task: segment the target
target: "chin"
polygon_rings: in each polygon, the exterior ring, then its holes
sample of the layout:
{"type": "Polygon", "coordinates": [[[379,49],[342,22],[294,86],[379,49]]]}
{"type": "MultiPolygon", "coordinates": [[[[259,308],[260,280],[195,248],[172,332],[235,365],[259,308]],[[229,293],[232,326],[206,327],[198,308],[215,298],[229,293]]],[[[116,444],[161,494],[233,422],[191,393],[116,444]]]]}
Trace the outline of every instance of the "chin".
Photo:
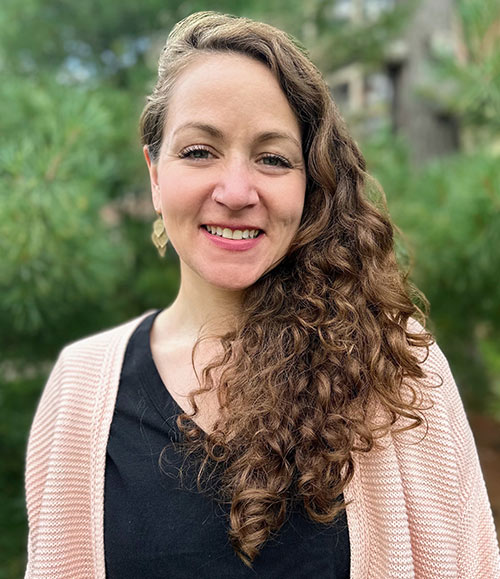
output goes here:
{"type": "Polygon", "coordinates": [[[242,291],[252,286],[262,275],[248,275],[248,273],[244,273],[240,275],[234,272],[222,273],[222,272],[217,275],[206,276],[205,279],[209,284],[219,289],[231,291],[242,291]]]}
{"type": "Polygon", "coordinates": [[[220,280],[214,281],[209,283],[216,288],[223,290],[236,292],[245,290],[252,286],[257,280],[257,279],[247,282],[242,281],[240,282],[233,280],[229,281],[227,280],[220,280]]]}

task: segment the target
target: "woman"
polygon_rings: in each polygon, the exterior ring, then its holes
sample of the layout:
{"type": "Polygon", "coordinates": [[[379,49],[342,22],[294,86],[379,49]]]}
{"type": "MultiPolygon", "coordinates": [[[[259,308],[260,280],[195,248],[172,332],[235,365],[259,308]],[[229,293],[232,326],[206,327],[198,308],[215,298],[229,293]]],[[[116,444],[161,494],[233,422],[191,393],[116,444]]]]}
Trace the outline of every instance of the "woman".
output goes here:
{"type": "Polygon", "coordinates": [[[198,13],[176,25],[160,58],[158,82],[142,114],[141,131],[156,213],[153,240],[163,254],[168,236],[181,261],[181,286],[173,305],[66,347],[51,374],[33,424],[27,456],[27,499],[30,529],[27,577],[322,577],[389,578],[500,577],[498,550],[490,508],[471,432],[445,358],[415,317],[421,314],[409,299],[409,288],[395,265],[392,224],[364,195],[368,180],[362,155],[347,132],[319,72],[290,37],[268,25],[211,13],[198,13]]]}

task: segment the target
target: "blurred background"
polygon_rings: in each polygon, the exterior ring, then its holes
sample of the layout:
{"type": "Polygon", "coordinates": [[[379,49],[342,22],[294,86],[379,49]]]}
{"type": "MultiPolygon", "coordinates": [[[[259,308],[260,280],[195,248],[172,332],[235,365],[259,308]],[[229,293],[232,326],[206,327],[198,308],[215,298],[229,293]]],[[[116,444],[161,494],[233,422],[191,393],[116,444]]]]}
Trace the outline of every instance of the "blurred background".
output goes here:
{"type": "Polygon", "coordinates": [[[258,18],[282,28],[300,38],[329,82],[332,93],[367,158],[368,167],[384,188],[392,217],[401,230],[397,244],[399,259],[431,303],[431,326],[450,361],[473,426],[495,514],[500,515],[500,133],[500,3],[496,0],[353,0],[174,2],[167,0],[23,0],[3,0],[0,9],[0,465],[0,579],[22,578],[25,561],[26,528],[23,485],[24,453],[29,426],[45,379],[61,347],[70,341],[121,322],[154,307],[164,307],[174,296],[179,274],[173,252],[161,261],[149,239],[154,213],[136,126],[145,98],[155,82],[157,57],[172,24],[193,11],[210,9],[258,18]]]}

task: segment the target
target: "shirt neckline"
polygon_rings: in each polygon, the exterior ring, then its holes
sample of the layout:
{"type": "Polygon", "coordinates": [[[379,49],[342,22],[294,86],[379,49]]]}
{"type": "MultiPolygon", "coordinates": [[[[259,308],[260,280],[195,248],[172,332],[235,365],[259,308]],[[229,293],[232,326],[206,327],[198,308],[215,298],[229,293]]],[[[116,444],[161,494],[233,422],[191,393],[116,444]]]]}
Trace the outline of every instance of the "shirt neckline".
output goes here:
{"type": "MultiPolygon", "coordinates": [[[[173,397],[163,381],[160,375],[152,354],[151,345],[151,329],[156,318],[164,309],[159,309],[143,320],[143,321],[137,329],[136,336],[137,342],[143,362],[139,366],[137,370],[141,384],[149,396],[156,409],[169,426],[175,429],[177,434],[182,435],[176,423],[177,416],[185,413],[173,397]]],[[[197,425],[203,436],[207,435],[206,431],[197,425]]]]}

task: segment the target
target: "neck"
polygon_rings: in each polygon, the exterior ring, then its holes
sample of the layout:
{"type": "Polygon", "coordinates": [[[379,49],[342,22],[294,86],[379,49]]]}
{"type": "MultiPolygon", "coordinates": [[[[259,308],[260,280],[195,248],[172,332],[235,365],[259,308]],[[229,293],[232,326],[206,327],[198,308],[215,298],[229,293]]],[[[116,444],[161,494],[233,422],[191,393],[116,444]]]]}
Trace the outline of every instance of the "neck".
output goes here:
{"type": "Polygon", "coordinates": [[[242,292],[222,289],[210,285],[200,278],[192,279],[188,276],[182,276],[181,284],[178,295],[170,307],[163,312],[164,322],[171,332],[189,338],[195,338],[201,335],[205,335],[214,333],[221,334],[231,330],[235,324],[235,318],[241,306],[242,292]]]}

